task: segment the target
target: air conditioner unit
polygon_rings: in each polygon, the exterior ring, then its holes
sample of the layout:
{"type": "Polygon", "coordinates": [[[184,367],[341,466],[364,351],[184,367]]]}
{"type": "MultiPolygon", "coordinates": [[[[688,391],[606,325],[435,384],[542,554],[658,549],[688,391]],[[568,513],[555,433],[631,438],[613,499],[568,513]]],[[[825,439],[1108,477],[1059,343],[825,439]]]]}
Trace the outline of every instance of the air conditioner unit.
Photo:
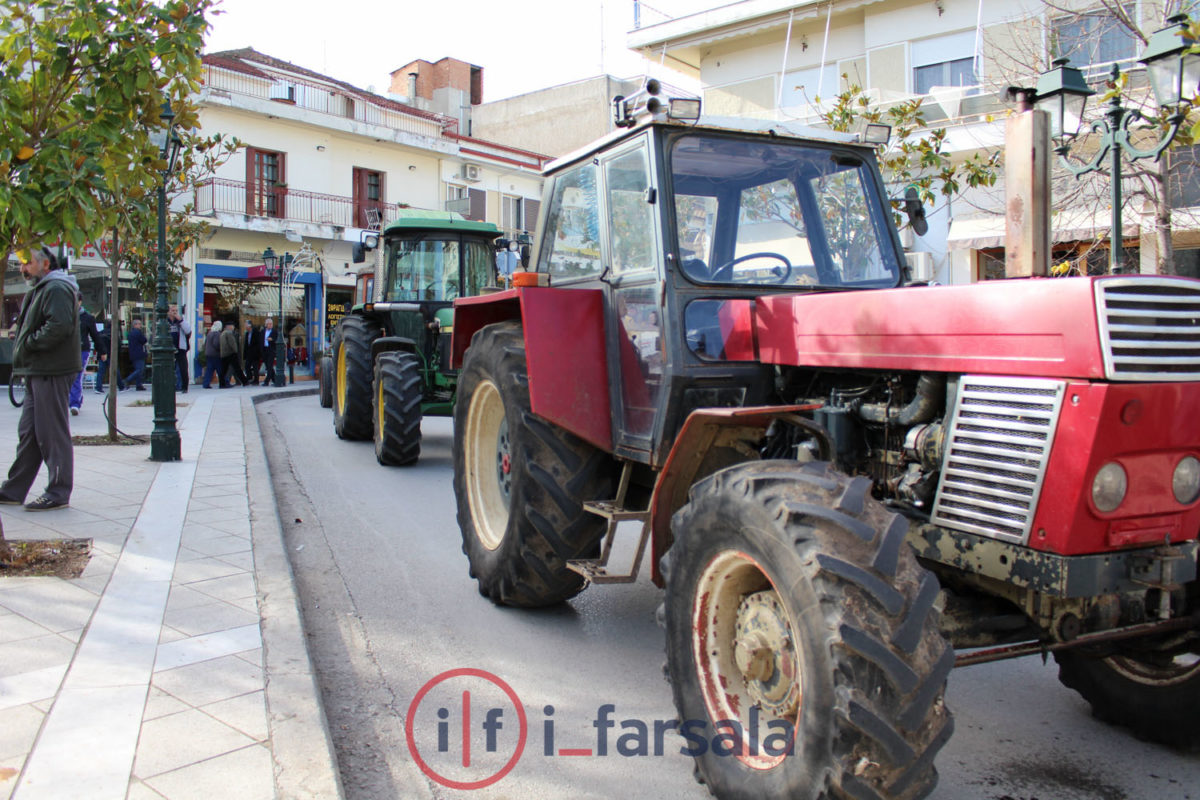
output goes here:
{"type": "Polygon", "coordinates": [[[912,281],[917,282],[929,282],[933,280],[934,269],[933,266],[933,257],[932,253],[926,252],[909,252],[905,254],[911,274],[912,281]]]}
{"type": "Polygon", "coordinates": [[[471,164],[463,164],[462,167],[461,175],[464,180],[471,181],[479,181],[481,177],[481,168],[479,165],[471,164]]]}

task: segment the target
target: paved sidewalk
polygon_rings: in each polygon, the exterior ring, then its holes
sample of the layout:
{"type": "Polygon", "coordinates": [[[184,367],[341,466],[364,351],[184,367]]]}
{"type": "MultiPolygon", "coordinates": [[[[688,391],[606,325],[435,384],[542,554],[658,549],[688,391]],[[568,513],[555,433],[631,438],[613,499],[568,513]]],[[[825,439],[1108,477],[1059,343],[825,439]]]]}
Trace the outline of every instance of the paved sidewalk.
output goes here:
{"type": "MultiPolygon", "coordinates": [[[[338,798],[341,788],[308,656],[253,403],[290,394],[315,392],[315,382],[281,389],[237,388],[177,394],[183,461],[164,465],[148,461],[149,446],[75,446],[75,489],[68,509],[31,514],[18,506],[0,506],[0,521],[7,539],[91,538],[92,558],[80,579],[0,577],[0,799],[107,798],[338,798]]],[[[152,408],[131,405],[150,396],[150,391],[119,393],[118,426],[130,434],[149,434],[153,427],[152,408]]],[[[74,435],[107,431],[98,395],[86,391],[83,411],[71,420],[74,435]]],[[[15,450],[18,411],[4,399],[0,406],[0,475],[15,450]]],[[[45,473],[34,484],[29,500],[41,493],[45,473]]]]}

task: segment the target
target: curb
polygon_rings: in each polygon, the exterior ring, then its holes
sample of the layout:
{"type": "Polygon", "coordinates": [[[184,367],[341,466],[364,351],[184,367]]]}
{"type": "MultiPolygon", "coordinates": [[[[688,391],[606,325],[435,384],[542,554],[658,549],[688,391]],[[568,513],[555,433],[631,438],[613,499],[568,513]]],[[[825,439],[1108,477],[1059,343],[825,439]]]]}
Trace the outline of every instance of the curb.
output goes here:
{"type": "Polygon", "coordinates": [[[318,393],[318,386],[260,394],[242,408],[251,527],[262,636],[266,703],[277,797],[322,800],[345,797],[315,673],[307,650],[302,617],[271,479],[255,407],[261,402],[318,393]]]}

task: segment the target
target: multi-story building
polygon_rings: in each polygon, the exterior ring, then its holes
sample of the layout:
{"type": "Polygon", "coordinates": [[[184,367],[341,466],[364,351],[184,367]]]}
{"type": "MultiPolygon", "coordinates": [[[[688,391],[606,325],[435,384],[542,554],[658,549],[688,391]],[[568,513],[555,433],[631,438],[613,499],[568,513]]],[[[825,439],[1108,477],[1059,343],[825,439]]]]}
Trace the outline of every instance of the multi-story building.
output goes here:
{"type": "MultiPolygon", "coordinates": [[[[1031,86],[1049,63],[1051,52],[1069,57],[1093,82],[1100,82],[1114,63],[1130,72],[1133,85],[1146,83],[1137,59],[1144,43],[1092,0],[990,2],[958,0],[742,0],[638,29],[628,34],[627,46],[701,81],[705,114],[782,117],[816,124],[831,98],[851,85],[862,88],[874,102],[885,105],[922,97],[928,123],[948,129],[947,149],[958,157],[1003,146],[1004,119],[1009,110],[1002,91],[1009,84],[1031,86]]],[[[929,276],[944,283],[968,282],[994,273],[1003,260],[1003,187],[975,193],[937,209],[928,234],[908,243],[929,276]]],[[[1110,210],[1101,200],[1056,210],[1053,222],[1056,257],[1071,257],[1108,235],[1110,210]]],[[[1193,212],[1178,211],[1174,222],[1178,269],[1185,274],[1195,272],[1200,236],[1193,212]]],[[[1142,271],[1154,271],[1155,259],[1149,216],[1127,206],[1124,233],[1136,250],[1140,239],[1142,271]]],[[[1180,2],[1141,0],[1122,7],[1136,27],[1147,33],[1160,26],[1167,12],[1179,10],[1180,2]]],[[[1173,189],[1175,206],[1200,206],[1192,180],[1177,181],[1173,189]]],[[[1188,178],[1192,160],[1190,151],[1176,151],[1176,178],[1188,178]]],[[[1106,253],[1095,248],[1090,259],[1103,265],[1106,253]]]]}
{"type": "Polygon", "coordinates": [[[195,191],[195,213],[213,223],[214,235],[193,252],[184,293],[189,314],[205,327],[215,320],[261,323],[268,316],[278,316],[280,289],[262,270],[265,250],[295,258],[296,278],[284,291],[284,326],[292,346],[305,348],[310,359],[326,345],[329,323],[351,298],[351,248],[364,231],[385,227],[401,207],[451,210],[473,219],[492,221],[511,234],[534,227],[545,156],[460,134],[458,118],[372,93],[249,49],[206,54],[203,88],[198,97],[201,130],[237,137],[245,146],[195,191]]]}

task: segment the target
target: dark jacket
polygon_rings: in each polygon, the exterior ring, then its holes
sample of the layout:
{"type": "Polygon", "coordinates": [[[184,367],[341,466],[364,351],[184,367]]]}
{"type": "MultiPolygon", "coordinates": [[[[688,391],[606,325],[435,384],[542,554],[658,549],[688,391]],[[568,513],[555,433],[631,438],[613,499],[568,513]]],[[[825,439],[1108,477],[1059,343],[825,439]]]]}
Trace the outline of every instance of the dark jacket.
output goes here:
{"type": "Polygon", "coordinates": [[[13,355],[13,373],[29,376],[53,376],[75,374],[80,371],[80,337],[77,307],[78,289],[74,278],[59,270],[52,270],[39,280],[25,296],[18,318],[13,355]]]}
{"type": "MultiPolygon", "coordinates": [[[[112,343],[112,337],[113,325],[106,321],[102,330],[99,331],[96,341],[97,343],[97,358],[106,357],[113,352],[112,343]]],[[[118,339],[118,353],[119,351],[119,337],[118,339]]]]}
{"type": "Polygon", "coordinates": [[[80,347],[81,351],[87,351],[98,350],[100,346],[100,339],[98,330],[96,326],[95,318],[85,310],[81,308],[79,317],[80,333],[80,347]]]}
{"type": "Polygon", "coordinates": [[[245,358],[250,361],[254,362],[261,361],[263,350],[262,336],[261,329],[252,326],[249,332],[243,332],[242,337],[245,358]]]}
{"type": "Polygon", "coordinates": [[[131,361],[144,361],[146,358],[146,352],[147,338],[143,330],[135,327],[130,329],[128,336],[129,356],[131,361]]]}

